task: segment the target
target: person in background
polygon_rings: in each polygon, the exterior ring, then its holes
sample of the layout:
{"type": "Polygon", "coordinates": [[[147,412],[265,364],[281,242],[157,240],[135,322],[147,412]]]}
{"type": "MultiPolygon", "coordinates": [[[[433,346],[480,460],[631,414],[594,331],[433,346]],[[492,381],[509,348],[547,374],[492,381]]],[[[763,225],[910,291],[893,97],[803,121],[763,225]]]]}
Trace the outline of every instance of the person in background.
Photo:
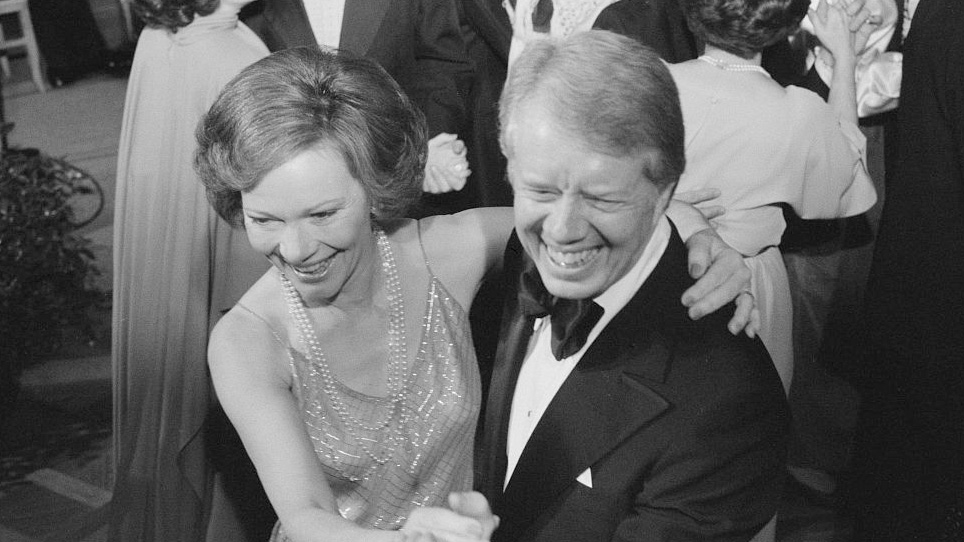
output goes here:
{"type": "Polygon", "coordinates": [[[686,133],[687,168],[680,180],[679,189],[718,188],[721,196],[712,203],[726,208],[726,213],[713,221],[722,237],[745,256],[753,274],[752,290],[761,315],[760,335],[780,373],[786,389],[790,389],[793,368],[792,309],[787,273],[778,247],[785,224],[780,204],[788,204],[803,218],[827,218],[858,215],[876,202],[876,193],[865,166],[865,139],[858,128],[853,74],[855,59],[850,18],[855,17],[862,23],[870,16],[861,10],[852,15],[839,6],[830,7],[825,1],[812,16],[819,37],[836,58],[835,78],[828,104],[811,91],[795,87],[781,87],[760,65],[762,51],[797,28],[808,7],[807,0],[774,0],[760,3],[738,0],[686,0],[683,5],[692,29],[707,44],[704,54],[696,59],[669,67],[679,88],[686,133]]]}
{"type": "Polygon", "coordinates": [[[210,385],[204,361],[209,330],[216,320],[267,267],[245,242],[243,236],[217,217],[209,205],[193,168],[194,128],[226,82],[246,66],[269,53],[254,33],[238,21],[237,12],[248,0],[136,0],[132,6],[147,26],[140,34],[127,91],[119,148],[114,220],[112,353],[113,361],[115,482],[109,538],[118,541],[196,541],[204,537],[208,501],[212,495],[212,476],[200,434],[210,400],[210,385]]]}
{"type": "MultiPolygon", "coordinates": [[[[244,70],[222,93],[198,128],[197,169],[220,216],[235,224],[243,223],[252,246],[275,264],[217,324],[209,348],[209,364],[219,400],[238,431],[278,517],[272,540],[419,540],[428,535],[455,540],[486,539],[496,523],[483,500],[471,490],[473,442],[481,398],[481,385],[466,312],[482,279],[498,267],[513,223],[508,208],[485,208],[417,220],[402,218],[419,196],[424,169],[426,129],[421,115],[388,74],[371,60],[305,46],[280,51],[244,70]]],[[[693,266],[703,278],[685,294],[692,315],[699,317],[735,298],[746,282],[741,259],[708,229],[691,240],[693,266]]],[[[749,296],[742,295],[734,319],[736,333],[749,321],[749,296]]],[[[681,289],[673,299],[679,313],[685,314],[681,289]]]]}
{"type": "Polygon", "coordinates": [[[420,216],[453,212],[477,206],[459,193],[439,195],[441,185],[462,187],[471,172],[464,142],[458,137],[468,124],[467,101],[474,73],[460,31],[456,5],[452,0],[342,0],[331,2],[316,2],[300,0],[266,0],[262,14],[263,22],[258,31],[271,51],[298,46],[317,45],[349,51],[375,60],[397,81],[426,117],[430,134],[428,159],[424,187],[425,195],[411,213],[420,216]]]}
{"type": "Polygon", "coordinates": [[[853,363],[852,378],[861,396],[854,461],[855,489],[852,499],[855,519],[854,541],[867,542],[945,541],[961,539],[961,494],[964,483],[964,342],[964,202],[964,33],[964,4],[953,0],[904,0],[904,13],[903,74],[897,118],[896,173],[887,177],[885,199],[866,291],[864,314],[864,356],[853,363]]]}
{"type": "MultiPolygon", "coordinates": [[[[867,139],[867,168],[878,194],[878,202],[860,216],[837,219],[803,220],[784,207],[787,224],[780,247],[789,278],[793,310],[794,377],[789,398],[794,421],[788,464],[796,490],[813,503],[827,507],[839,506],[845,498],[844,482],[851,463],[854,433],[860,396],[841,374],[841,366],[852,366],[856,353],[864,346],[854,330],[862,326],[861,306],[873,251],[873,237],[876,230],[884,197],[884,158],[885,126],[892,120],[899,93],[901,65],[901,52],[888,50],[900,32],[897,23],[899,12],[894,0],[868,0],[862,4],[871,14],[871,22],[860,26],[855,33],[854,47],[857,60],[855,79],[859,127],[867,139]]],[[[813,28],[809,18],[803,18],[798,45],[806,45],[800,72],[810,66],[803,80],[795,82],[827,98],[832,74],[833,57],[812,34],[813,28]]],[[[854,10],[859,2],[852,0],[842,4],[854,10]]],[[[819,0],[811,0],[811,10],[819,6],[819,0]]],[[[763,66],[769,68],[765,52],[763,66]]]]}
{"type": "Polygon", "coordinates": [[[682,239],[664,213],[685,163],[683,125],[676,88],[664,62],[650,49],[629,38],[592,29],[560,39],[550,37],[530,42],[511,68],[500,106],[501,137],[514,193],[515,233],[505,255],[507,301],[477,462],[477,485],[501,520],[493,541],[682,540],[749,540],[768,526],[770,536],[783,479],[788,412],[780,379],[761,341],[728,333],[725,317],[719,312],[693,322],[678,301],[691,283],[682,239]]]}

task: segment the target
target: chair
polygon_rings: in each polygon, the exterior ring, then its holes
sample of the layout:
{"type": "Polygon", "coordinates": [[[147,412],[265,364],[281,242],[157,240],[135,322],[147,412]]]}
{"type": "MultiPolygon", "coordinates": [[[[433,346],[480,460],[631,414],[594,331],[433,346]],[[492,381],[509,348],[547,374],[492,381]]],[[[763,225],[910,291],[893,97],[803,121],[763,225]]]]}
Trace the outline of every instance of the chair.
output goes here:
{"type": "MultiPolygon", "coordinates": [[[[18,17],[22,36],[12,39],[7,39],[0,26],[0,52],[15,47],[25,47],[27,54],[27,58],[31,73],[32,79],[40,92],[44,92],[46,89],[40,65],[40,56],[28,7],[27,0],[0,0],[0,15],[16,13],[18,17]]],[[[0,68],[5,76],[10,76],[10,64],[4,52],[0,60],[0,68]]]]}

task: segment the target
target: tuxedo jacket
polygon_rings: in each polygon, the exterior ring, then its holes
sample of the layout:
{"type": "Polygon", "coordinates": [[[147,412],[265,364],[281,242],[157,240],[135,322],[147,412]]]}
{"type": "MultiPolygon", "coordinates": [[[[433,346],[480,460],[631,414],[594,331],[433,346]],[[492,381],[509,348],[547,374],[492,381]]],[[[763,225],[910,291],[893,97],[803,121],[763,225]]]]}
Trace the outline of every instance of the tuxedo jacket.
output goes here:
{"type": "MultiPolygon", "coordinates": [[[[376,60],[399,84],[425,114],[431,137],[441,132],[459,133],[466,121],[465,99],[471,84],[473,73],[460,31],[455,4],[452,0],[346,0],[340,39],[339,48],[376,60]]],[[[269,0],[265,4],[259,32],[269,49],[273,51],[292,47],[318,44],[311,27],[302,0],[269,0]]]]}
{"type": "Polygon", "coordinates": [[[481,445],[476,460],[476,484],[501,520],[492,541],[588,542],[610,540],[655,541],[749,541],[775,514],[780,497],[785,461],[789,414],[781,382],[761,341],[729,334],[726,324],[731,312],[725,309],[697,321],[690,320],[679,298],[692,281],[687,274],[687,252],[674,228],[668,247],[650,276],[626,306],[607,325],[560,388],[532,434],[505,489],[507,429],[512,398],[534,322],[519,311],[515,292],[523,251],[514,234],[506,253],[507,300],[488,400],[481,445]]]}

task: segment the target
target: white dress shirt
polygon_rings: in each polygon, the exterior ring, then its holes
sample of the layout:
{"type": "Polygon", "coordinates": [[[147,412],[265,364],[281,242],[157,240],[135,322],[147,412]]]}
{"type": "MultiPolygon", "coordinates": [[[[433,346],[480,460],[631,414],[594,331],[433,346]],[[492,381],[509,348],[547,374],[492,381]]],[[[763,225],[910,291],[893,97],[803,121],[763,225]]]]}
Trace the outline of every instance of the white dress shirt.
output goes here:
{"type": "Polygon", "coordinates": [[[311,28],[319,44],[331,48],[338,48],[340,43],[340,36],[346,0],[304,0],[304,5],[311,28]]]}
{"type": "Polygon", "coordinates": [[[540,419],[560,388],[583,355],[609,322],[633,297],[654,269],[669,243],[671,229],[667,219],[664,215],[659,220],[640,258],[626,274],[594,300],[604,309],[604,314],[592,329],[583,347],[572,356],[557,361],[551,351],[551,317],[536,319],[535,330],[529,342],[527,353],[519,374],[511,406],[507,438],[507,469],[504,484],[507,485],[526,445],[540,419]]]}

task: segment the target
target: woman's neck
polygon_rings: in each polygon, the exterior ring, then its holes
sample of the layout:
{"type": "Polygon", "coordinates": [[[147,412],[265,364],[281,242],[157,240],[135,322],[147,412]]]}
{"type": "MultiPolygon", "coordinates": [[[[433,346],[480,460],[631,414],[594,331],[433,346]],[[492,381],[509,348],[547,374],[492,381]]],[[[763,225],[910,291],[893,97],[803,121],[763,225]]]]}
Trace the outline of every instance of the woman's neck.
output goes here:
{"type": "Polygon", "coordinates": [[[762,53],[756,53],[750,58],[745,58],[710,45],[706,45],[704,55],[714,58],[724,63],[732,65],[751,65],[760,66],[762,62],[762,53]]]}
{"type": "Polygon", "coordinates": [[[385,280],[381,258],[374,233],[371,237],[371,242],[366,244],[359,255],[358,261],[354,263],[347,279],[335,296],[327,299],[304,299],[308,308],[324,307],[348,314],[370,312],[374,306],[384,304],[380,302],[385,296],[384,284],[385,280]]]}
{"type": "Polygon", "coordinates": [[[224,17],[237,16],[242,6],[234,2],[226,1],[221,1],[215,11],[208,15],[207,17],[224,17]]]}

